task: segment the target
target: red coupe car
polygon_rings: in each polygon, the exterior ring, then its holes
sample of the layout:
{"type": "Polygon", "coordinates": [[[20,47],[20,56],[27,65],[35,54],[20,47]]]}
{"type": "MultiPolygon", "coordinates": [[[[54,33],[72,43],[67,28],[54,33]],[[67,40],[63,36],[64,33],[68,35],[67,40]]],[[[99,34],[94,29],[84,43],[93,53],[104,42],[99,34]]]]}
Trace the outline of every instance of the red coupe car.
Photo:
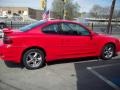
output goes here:
{"type": "Polygon", "coordinates": [[[117,54],[120,50],[120,41],[117,39],[111,36],[108,36],[103,34],[99,34],[94,32],[85,26],[79,23],[66,20],[42,20],[33,24],[28,25],[17,30],[8,29],[4,30],[4,36],[3,41],[0,42],[0,56],[2,59],[3,60],[11,61],[17,63],[23,63],[26,68],[29,69],[36,69],[42,67],[44,63],[51,61],[60,59],[60,60],[68,58],[76,58],[87,57],[92,56],[99,57],[105,60],[110,59],[114,56],[118,55],[117,54]]]}

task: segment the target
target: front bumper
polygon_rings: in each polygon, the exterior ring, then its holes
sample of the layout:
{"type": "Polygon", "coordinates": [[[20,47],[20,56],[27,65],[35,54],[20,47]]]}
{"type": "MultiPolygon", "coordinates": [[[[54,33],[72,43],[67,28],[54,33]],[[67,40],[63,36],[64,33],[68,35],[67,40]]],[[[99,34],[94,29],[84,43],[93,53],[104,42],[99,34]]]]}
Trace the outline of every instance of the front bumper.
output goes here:
{"type": "Polygon", "coordinates": [[[118,42],[117,41],[118,53],[120,53],[120,38],[118,42]]]}
{"type": "Polygon", "coordinates": [[[117,56],[120,55],[120,40],[119,38],[116,42],[116,52],[117,56]]]}

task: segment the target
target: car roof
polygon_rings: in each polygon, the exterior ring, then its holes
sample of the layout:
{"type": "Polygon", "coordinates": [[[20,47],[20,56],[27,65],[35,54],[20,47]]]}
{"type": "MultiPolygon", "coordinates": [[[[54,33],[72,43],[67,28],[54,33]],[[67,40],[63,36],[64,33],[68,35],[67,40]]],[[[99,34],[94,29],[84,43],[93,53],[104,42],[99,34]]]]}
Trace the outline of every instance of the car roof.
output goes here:
{"type": "MultiPolygon", "coordinates": [[[[71,21],[71,20],[62,20],[62,19],[48,20],[47,22],[53,22],[54,23],[54,22],[72,22],[72,23],[78,23],[79,22],[71,21]]],[[[79,24],[80,24],[80,23],[79,24]]]]}

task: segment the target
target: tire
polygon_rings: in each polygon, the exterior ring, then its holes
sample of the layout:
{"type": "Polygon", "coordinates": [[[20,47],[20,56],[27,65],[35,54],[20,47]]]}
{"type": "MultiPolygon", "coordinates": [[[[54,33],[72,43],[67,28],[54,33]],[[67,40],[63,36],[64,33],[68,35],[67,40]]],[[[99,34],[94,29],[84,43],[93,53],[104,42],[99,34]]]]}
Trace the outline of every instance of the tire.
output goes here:
{"type": "Polygon", "coordinates": [[[101,59],[105,60],[109,60],[110,59],[114,56],[115,52],[115,46],[112,44],[109,44],[105,45],[102,51],[101,58],[101,59]]]}
{"type": "Polygon", "coordinates": [[[44,65],[45,61],[45,57],[43,51],[42,51],[38,49],[31,49],[27,51],[26,51],[23,56],[23,63],[26,68],[31,70],[40,68],[44,65]]]}

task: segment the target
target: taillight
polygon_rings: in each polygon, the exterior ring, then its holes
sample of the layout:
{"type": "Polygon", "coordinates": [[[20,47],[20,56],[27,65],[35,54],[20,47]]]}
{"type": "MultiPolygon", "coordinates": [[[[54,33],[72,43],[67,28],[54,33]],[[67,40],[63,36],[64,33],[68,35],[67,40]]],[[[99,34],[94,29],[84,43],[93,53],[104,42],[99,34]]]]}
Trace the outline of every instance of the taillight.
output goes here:
{"type": "Polygon", "coordinates": [[[11,38],[8,36],[4,36],[3,41],[4,44],[12,44],[12,38],[11,38]]]}

